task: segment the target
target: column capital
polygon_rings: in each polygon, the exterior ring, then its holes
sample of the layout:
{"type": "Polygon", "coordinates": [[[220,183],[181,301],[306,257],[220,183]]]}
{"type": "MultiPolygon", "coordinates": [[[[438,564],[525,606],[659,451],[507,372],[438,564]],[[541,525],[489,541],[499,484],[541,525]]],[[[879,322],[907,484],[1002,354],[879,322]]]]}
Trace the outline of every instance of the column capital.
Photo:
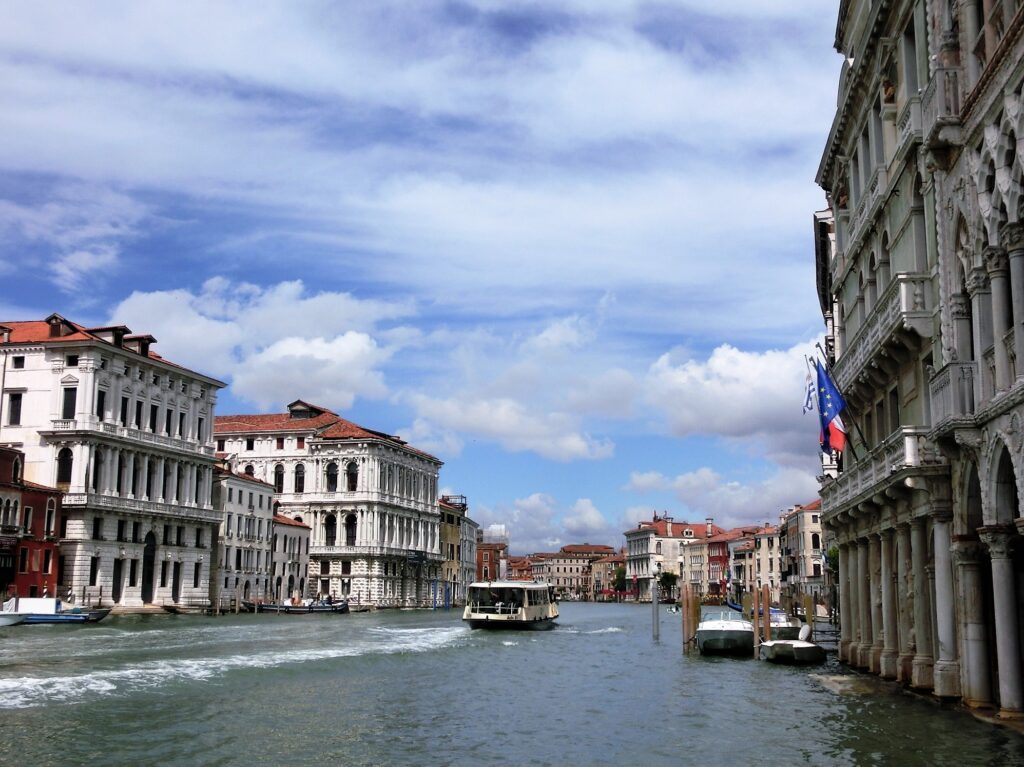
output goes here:
{"type": "Polygon", "coordinates": [[[952,317],[954,320],[963,319],[968,319],[971,317],[970,296],[964,293],[956,293],[949,297],[949,304],[952,317]]]}
{"type": "Polygon", "coordinates": [[[1006,250],[1001,247],[995,246],[987,246],[982,253],[985,269],[990,278],[1005,277],[1009,268],[1009,262],[1006,250]]]}
{"type": "Polygon", "coordinates": [[[960,540],[952,543],[950,548],[953,556],[954,565],[976,565],[981,553],[981,543],[973,540],[960,540]]]}
{"type": "Polygon", "coordinates": [[[1001,246],[1009,253],[1015,255],[1024,255],[1024,225],[1017,223],[1007,223],[1000,229],[999,238],[1001,246]]]}
{"type": "Polygon", "coordinates": [[[974,267],[966,276],[966,281],[968,292],[972,298],[979,293],[987,290],[989,285],[989,278],[985,269],[980,267],[974,267]]]}
{"type": "Polygon", "coordinates": [[[996,525],[982,527],[977,530],[982,542],[986,545],[992,559],[1010,559],[1012,555],[1012,547],[1013,539],[1016,535],[1016,530],[1011,526],[996,525]]]}

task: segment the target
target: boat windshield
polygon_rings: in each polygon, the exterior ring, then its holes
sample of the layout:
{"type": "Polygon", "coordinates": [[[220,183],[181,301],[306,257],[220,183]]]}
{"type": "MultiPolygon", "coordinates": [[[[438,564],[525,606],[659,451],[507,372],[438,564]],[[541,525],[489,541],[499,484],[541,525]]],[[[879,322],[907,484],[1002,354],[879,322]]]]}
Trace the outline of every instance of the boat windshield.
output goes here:
{"type": "Polygon", "coordinates": [[[702,619],[706,621],[737,621],[746,622],[742,615],[732,610],[725,610],[727,611],[713,612],[708,612],[704,614],[702,619]]]}
{"type": "Polygon", "coordinates": [[[526,604],[539,604],[541,596],[546,602],[547,592],[543,591],[530,592],[522,588],[494,586],[484,586],[480,587],[471,587],[469,593],[469,607],[476,612],[511,613],[516,611],[526,604]]]}

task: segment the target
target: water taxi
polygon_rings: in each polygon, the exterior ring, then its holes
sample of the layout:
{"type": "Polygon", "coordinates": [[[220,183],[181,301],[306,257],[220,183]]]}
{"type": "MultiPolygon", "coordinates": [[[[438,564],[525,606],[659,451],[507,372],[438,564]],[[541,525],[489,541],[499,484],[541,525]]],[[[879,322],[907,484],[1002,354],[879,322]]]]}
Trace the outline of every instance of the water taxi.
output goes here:
{"type": "Polygon", "coordinates": [[[559,613],[553,594],[553,589],[546,582],[500,580],[496,581],[476,582],[469,584],[463,618],[472,628],[503,629],[548,629],[553,627],[559,613]]]}

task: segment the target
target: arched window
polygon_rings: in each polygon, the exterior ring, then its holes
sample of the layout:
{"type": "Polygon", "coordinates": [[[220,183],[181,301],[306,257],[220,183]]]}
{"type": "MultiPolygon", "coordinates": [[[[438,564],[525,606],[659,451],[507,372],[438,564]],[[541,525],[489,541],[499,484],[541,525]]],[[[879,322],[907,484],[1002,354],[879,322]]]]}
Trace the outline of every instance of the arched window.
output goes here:
{"type": "Polygon", "coordinates": [[[358,477],[358,464],[354,461],[352,461],[347,464],[346,470],[347,490],[350,492],[355,491],[357,487],[358,477]]]}
{"type": "Polygon", "coordinates": [[[330,546],[334,546],[336,543],[336,519],[333,514],[329,514],[324,519],[324,535],[325,545],[330,546]]]}
{"type": "Polygon", "coordinates": [[[356,545],[356,515],[350,513],[345,520],[345,545],[350,546],[356,545]]]}
{"type": "Polygon", "coordinates": [[[338,465],[332,462],[326,468],[327,492],[336,492],[338,484],[338,465]]]}
{"type": "Polygon", "coordinates": [[[662,542],[657,540],[655,549],[656,547],[655,553],[659,555],[662,554],[662,542]]]}
{"type": "Polygon", "coordinates": [[[277,464],[274,469],[274,484],[275,492],[279,494],[283,493],[284,471],[283,465],[277,464]]]}
{"type": "Polygon", "coordinates": [[[254,466],[251,464],[249,464],[244,467],[243,473],[247,475],[254,476],[254,466]]]}
{"type": "Polygon", "coordinates": [[[72,482],[73,454],[71,449],[65,447],[60,450],[57,457],[57,478],[56,480],[58,485],[68,485],[72,482]]]}
{"type": "Polygon", "coordinates": [[[19,459],[15,459],[13,463],[12,472],[12,479],[13,483],[20,483],[21,479],[21,464],[19,459]]]}
{"type": "Polygon", "coordinates": [[[93,472],[91,485],[93,492],[100,492],[102,485],[102,478],[104,466],[104,452],[98,449],[95,454],[93,464],[93,472]]]}
{"type": "Polygon", "coordinates": [[[811,540],[812,538],[812,549],[820,549],[820,535],[817,533],[812,533],[811,540]]]}
{"type": "Polygon", "coordinates": [[[298,464],[294,470],[294,492],[301,495],[304,491],[304,480],[305,470],[303,464],[298,464]]]}

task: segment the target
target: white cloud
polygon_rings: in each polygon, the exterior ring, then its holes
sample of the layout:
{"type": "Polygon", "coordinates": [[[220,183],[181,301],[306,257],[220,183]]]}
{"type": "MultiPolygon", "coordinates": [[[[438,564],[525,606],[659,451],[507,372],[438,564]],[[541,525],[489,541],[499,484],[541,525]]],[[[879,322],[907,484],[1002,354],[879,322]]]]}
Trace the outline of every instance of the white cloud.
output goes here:
{"type": "Polygon", "coordinates": [[[668,477],[656,472],[632,473],[627,489],[645,492],[656,490],[669,490],[684,507],[684,516],[700,519],[711,516],[717,525],[728,528],[745,524],[769,522],[775,525],[781,511],[793,505],[806,503],[817,497],[818,485],[813,476],[797,469],[780,469],[765,479],[746,482],[728,479],[710,468],[702,467],[673,477],[668,477]]]}
{"type": "Polygon", "coordinates": [[[807,370],[804,355],[815,355],[814,342],[805,342],[786,349],[761,352],[743,351],[729,345],[718,346],[706,360],[696,359],[680,351],[663,354],[649,369],[644,388],[647,403],[663,414],[673,435],[683,437],[698,434],[717,435],[766,453],[769,458],[783,464],[794,464],[809,470],[815,469],[813,448],[817,425],[812,416],[802,414],[801,404],[807,370]]]}
{"type": "Polygon", "coordinates": [[[590,537],[598,536],[607,537],[610,533],[609,525],[606,519],[589,498],[582,498],[577,500],[562,521],[565,531],[573,540],[590,542],[590,537]]]}

